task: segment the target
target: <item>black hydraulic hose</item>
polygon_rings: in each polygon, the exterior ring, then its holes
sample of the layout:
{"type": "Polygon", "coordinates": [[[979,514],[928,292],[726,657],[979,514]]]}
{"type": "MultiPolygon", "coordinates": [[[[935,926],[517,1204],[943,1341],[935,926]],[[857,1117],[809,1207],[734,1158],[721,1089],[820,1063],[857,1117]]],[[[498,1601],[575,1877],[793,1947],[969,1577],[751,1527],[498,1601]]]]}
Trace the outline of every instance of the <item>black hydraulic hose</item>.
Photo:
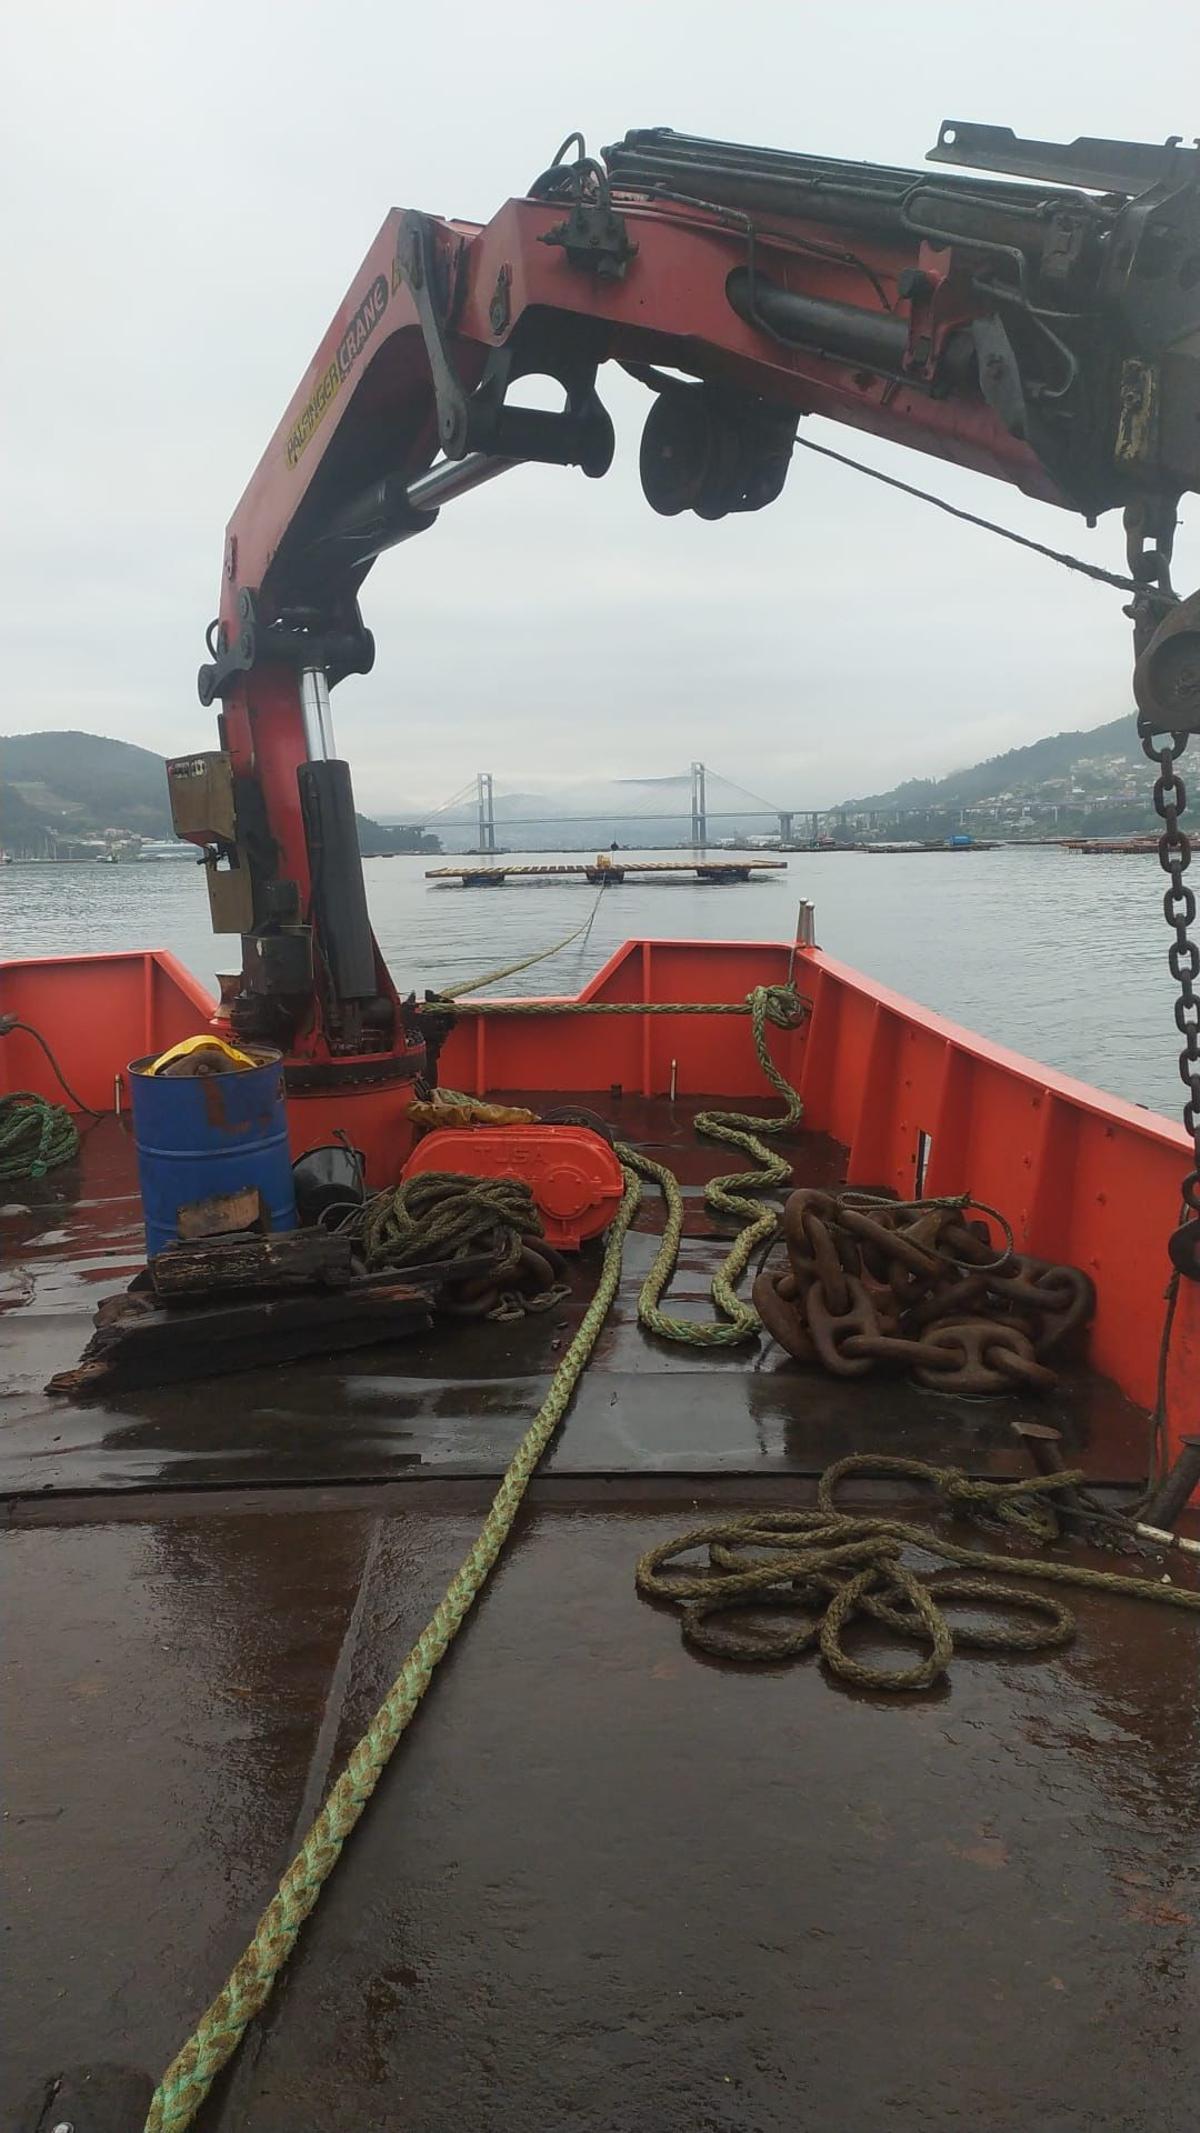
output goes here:
{"type": "Polygon", "coordinates": [[[733,268],[726,281],[726,293],[733,310],[751,324],[763,324],[782,340],[819,349],[825,353],[898,371],[902,366],[908,343],[908,321],[893,314],[870,311],[840,302],[806,296],[781,288],[758,272],[752,278],[748,267],[733,268]]]}

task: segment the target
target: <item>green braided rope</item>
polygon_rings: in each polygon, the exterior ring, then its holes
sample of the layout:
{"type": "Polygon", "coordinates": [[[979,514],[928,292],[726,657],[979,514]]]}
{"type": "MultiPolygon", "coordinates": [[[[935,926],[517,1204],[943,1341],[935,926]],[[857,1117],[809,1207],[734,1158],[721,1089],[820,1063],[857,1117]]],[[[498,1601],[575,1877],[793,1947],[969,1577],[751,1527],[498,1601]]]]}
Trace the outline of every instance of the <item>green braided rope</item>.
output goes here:
{"type": "Polygon", "coordinates": [[[786,1106],[782,1115],[773,1119],[730,1111],[698,1112],[694,1122],[699,1133],[741,1149],[759,1166],[757,1170],[718,1176],[705,1187],[705,1203],[710,1212],[733,1219],[742,1225],[737,1238],[713,1276],[710,1295],[722,1318],[704,1322],[680,1319],[662,1310],[660,1302],[673,1274],[681,1242],[684,1207],[679,1184],[672,1172],[625,1143],[617,1146],[622,1162],[659,1186],[667,1208],[662,1243],[639,1295],[638,1318],[647,1331],[676,1342],[702,1348],[732,1346],[757,1336],[762,1326],[757,1310],[737,1296],[736,1287],[754,1253],[775,1232],[778,1214],[755,1195],[792,1183],[792,1168],[786,1159],[765,1145],[760,1135],[785,1133],[797,1125],[803,1114],[802,1100],[769,1055],[766,1025],[789,1029],[799,1021],[801,1006],[793,986],[758,986],[748,996],[753,1042],[764,1075],[786,1106]]]}
{"type": "Polygon", "coordinates": [[[478,1535],[308,1831],[230,1976],[166,2071],[152,2099],[144,2133],[180,2133],[191,2124],[220,2070],[234,2054],[250,2022],[260,2013],[348,1839],[429,1687],[434,1673],[469,1614],[505,1544],[528,1485],[569,1403],[619,1286],[625,1236],[640,1201],[639,1178],[626,1171],[623,1200],[608,1234],[599,1283],[579,1328],[556,1371],[544,1401],[505,1474],[478,1535]]]}
{"type": "Polygon", "coordinates": [[[18,1091],[0,1099],[0,1179],[40,1178],[49,1170],[71,1160],[78,1153],[79,1139],[73,1119],[64,1107],[32,1092],[18,1091]]]}
{"type": "Polygon", "coordinates": [[[373,1196],[347,1226],[358,1238],[365,1262],[371,1271],[447,1261],[488,1250],[497,1252],[496,1279],[516,1271],[525,1238],[537,1241],[544,1235],[530,1186],[522,1180],[477,1178],[453,1173],[424,1172],[373,1196]]]}
{"type": "Polygon", "coordinates": [[[1144,1576],[1129,1576],[1039,1554],[995,1554],[950,1541],[932,1525],[839,1509],[834,1490],[848,1476],[903,1476],[931,1483],[947,1508],[983,1524],[996,1523],[1047,1546],[1060,1534],[1053,1497],[1085,1480],[1081,1469],[1002,1482],[975,1481],[960,1470],[896,1455],[850,1454],[828,1467],[819,1479],[816,1508],[753,1511],[689,1530],[650,1549],[636,1564],[635,1582],[642,1597],[679,1606],[685,1640],[721,1657],[772,1663],[817,1649],[831,1672],[863,1690],[929,1689],[946,1673],[957,1643],[1018,1652],[1051,1648],[1072,1640],[1077,1624],[1070,1609],[979,1573],[1132,1597],[1197,1613],[1200,1592],[1144,1576]],[[929,1646],[925,1657],[899,1669],[845,1650],[842,1631],[861,1613],[929,1646]],[[951,1626],[938,1602],[964,1599],[1042,1615],[1041,1625],[951,1626]],[[907,1548],[971,1571],[974,1577],[948,1579],[909,1571],[900,1558],[907,1548]],[[722,1622],[721,1616],[750,1608],[777,1618],[767,1630],[722,1622]],[[708,1563],[696,1569],[678,1560],[697,1548],[708,1548],[708,1563]],[[797,1614],[801,1626],[789,1628],[785,1617],[797,1614]]]}
{"type": "MultiPolygon", "coordinates": [[[[775,1215],[744,1192],[790,1181],[790,1167],[757,1137],[792,1127],[801,1116],[801,1099],[769,1057],[766,1027],[794,1028],[802,1010],[793,986],[756,987],[740,1012],[750,1012],[756,1054],[766,1077],[784,1100],[785,1113],[775,1121],[722,1110],[697,1114],[698,1130],[747,1152],[761,1168],[712,1180],[705,1194],[707,1205],[746,1224],[713,1281],[712,1293],[727,1322],[704,1325],[671,1319],[658,1308],[677,1256],[682,1227],[683,1199],[672,1173],[633,1150],[621,1147],[625,1193],[606,1240],[600,1280],[583,1319],[550,1384],[547,1396],[503,1477],[482,1528],[310,1828],[230,1976],[164,2075],[150,2105],[144,2133],[184,2133],[254,2017],[261,2011],[350,1835],[450,1645],[470,1612],[506,1542],[527,1487],[568,1405],[619,1287],[626,1234],[641,1201],[641,1175],[659,1182],[668,1204],[663,1240],[639,1298],[639,1319],[651,1330],[698,1346],[725,1345],[757,1333],[759,1321],[733,1288],[753,1251],[775,1227],[775,1215]]],[[[525,1214],[511,1197],[510,1181],[452,1181],[433,1173],[418,1177],[364,1212],[376,1250],[398,1265],[414,1251],[426,1251],[434,1229],[449,1248],[464,1247],[484,1218],[492,1225],[525,1214]],[[457,1188],[453,1205],[445,1197],[447,1183],[457,1188]]]]}
{"type": "Polygon", "coordinates": [[[579,938],[588,934],[595,920],[605,885],[601,884],[587,918],[561,940],[518,961],[494,969],[482,975],[454,986],[442,987],[437,998],[441,1001],[456,1001],[462,994],[473,993],[502,979],[519,973],[557,955],[579,938]]]}
{"type": "MultiPolygon", "coordinates": [[[[483,1016],[644,1015],[727,1015],[746,1016],[752,1012],[747,1002],[660,1002],[556,1001],[539,998],[486,1001],[453,997],[454,1013],[459,1016],[483,1016]]],[[[444,1000],[417,1003],[417,1013],[432,1011],[444,1004],[444,1000]]]]}

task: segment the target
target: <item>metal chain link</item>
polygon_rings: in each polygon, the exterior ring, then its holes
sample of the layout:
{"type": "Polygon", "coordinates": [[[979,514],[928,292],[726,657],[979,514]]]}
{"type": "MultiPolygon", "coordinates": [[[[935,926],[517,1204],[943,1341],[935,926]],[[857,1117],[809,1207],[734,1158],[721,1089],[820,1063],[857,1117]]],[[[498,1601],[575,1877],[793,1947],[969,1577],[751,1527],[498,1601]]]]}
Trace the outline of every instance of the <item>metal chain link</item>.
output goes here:
{"type": "Polygon", "coordinates": [[[1178,1070],[1187,1092],[1182,1120],[1193,1141],[1193,1165],[1181,1188],[1187,1214],[1168,1242],[1173,1265],[1184,1275],[1200,1280],[1200,992],[1200,945],[1190,935],[1198,911],[1195,893],[1185,878],[1192,856],[1190,838],[1179,822],[1187,803],[1186,788],[1176,766],[1188,743],[1186,732],[1159,737],[1143,729],[1139,732],[1144,753],[1157,768],[1152,804],[1165,826],[1158,845],[1159,862],[1170,883],[1163,897],[1164,916],[1174,935],[1168,953],[1168,965],[1180,991],[1173,1012],[1182,1041],[1178,1070]]]}
{"type": "MultiPolygon", "coordinates": [[[[1191,841],[1180,820],[1187,806],[1187,790],[1176,765],[1188,746],[1189,731],[1167,729],[1143,712],[1137,723],[1142,750],[1157,772],[1152,796],[1154,808],[1164,826],[1158,845],[1159,862],[1170,883],[1163,897],[1164,916],[1173,935],[1167,963],[1179,990],[1173,1013],[1182,1042],[1178,1068],[1186,1093],[1182,1121],[1194,1144],[1192,1168],[1181,1186],[1185,1217],[1171,1236],[1168,1247],[1173,1266],[1183,1276],[1200,1281],[1200,991],[1200,947],[1190,934],[1198,912],[1195,893],[1185,878],[1192,859],[1191,841]]],[[[1170,565],[1176,521],[1174,502],[1147,498],[1125,510],[1127,553],[1131,574],[1143,589],[1125,611],[1134,622],[1135,650],[1140,657],[1151,640],[1156,626],[1154,595],[1171,594],[1170,565]]]]}
{"type": "Polygon", "coordinates": [[[798,1361],[816,1361],[841,1378],[865,1376],[878,1366],[906,1368],[927,1388],[973,1395],[1054,1387],[1057,1372],[1042,1359],[1090,1320],[1096,1296],[1084,1273],[1009,1250],[997,1260],[993,1245],[966,1220],[964,1200],[896,1203],[877,1195],[801,1188],[789,1195],[780,1225],[789,1260],[786,1269],[762,1269],[754,1287],[754,1304],[768,1333],[798,1361]]]}

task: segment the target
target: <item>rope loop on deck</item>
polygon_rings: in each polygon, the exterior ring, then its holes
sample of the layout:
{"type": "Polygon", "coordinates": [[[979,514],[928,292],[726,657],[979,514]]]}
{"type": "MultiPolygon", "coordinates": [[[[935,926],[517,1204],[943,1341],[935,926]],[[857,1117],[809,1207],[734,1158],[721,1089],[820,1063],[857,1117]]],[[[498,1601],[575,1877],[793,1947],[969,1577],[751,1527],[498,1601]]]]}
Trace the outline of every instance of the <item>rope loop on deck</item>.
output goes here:
{"type": "Polygon", "coordinates": [[[826,1469],[819,1481],[816,1508],[755,1511],[686,1532],[645,1553],[636,1565],[636,1587],[645,1599],[679,1607],[683,1640],[713,1656],[751,1663],[780,1663],[816,1650],[834,1677],[863,1690],[926,1690],[945,1676],[955,1649],[963,1646],[1026,1654],[1063,1646],[1076,1635],[1076,1617],[1061,1601],[1000,1580],[1049,1582],[1133,1597],[1200,1612],[1200,1592],[1042,1555],[988,1553],[947,1540],[932,1526],[837,1509],[835,1489],[848,1475],[905,1477],[930,1483],[946,1508],[1048,1545],[1060,1534],[1053,1496],[1085,1479],[1077,1470],[1005,1482],[977,1481],[961,1471],[903,1457],[849,1455],[826,1469]],[[869,1660],[847,1649],[844,1634],[862,1616],[929,1649],[905,1667],[869,1660]],[[1030,1621],[950,1623],[944,1610],[947,1600],[1036,1618],[1030,1621]],[[906,1549],[967,1569],[970,1577],[913,1571],[902,1559],[906,1549]],[[707,1562],[690,1566],[679,1559],[707,1549],[707,1562]]]}
{"type": "Polygon", "coordinates": [[[564,1265],[559,1252],[547,1242],[531,1186],[521,1179],[480,1177],[452,1172],[421,1172],[372,1196],[340,1225],[352,1238],[370,1273],[437,1267],[444,1275],[437,1308],[460,1317],[482,1317],[507,1322],[553,1307],[571,1292],[562,1279],[564,1265]]]}

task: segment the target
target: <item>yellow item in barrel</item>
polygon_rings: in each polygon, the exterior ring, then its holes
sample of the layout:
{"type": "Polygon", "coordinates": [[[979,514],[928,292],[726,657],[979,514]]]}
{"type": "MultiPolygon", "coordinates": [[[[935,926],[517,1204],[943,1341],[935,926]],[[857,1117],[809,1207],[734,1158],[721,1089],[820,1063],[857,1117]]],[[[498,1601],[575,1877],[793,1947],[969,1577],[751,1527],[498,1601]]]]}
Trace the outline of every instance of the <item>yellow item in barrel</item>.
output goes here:
{"type": "Polygon", "coordinates": [[[251,1069],[261,1063],[210,1032],[181,1041],[159,1056],[148,1070],[152,1076],[164,1075],[173,1077],[206,1076],[222,1072],[251,1069]]]}
{"type": "Polygon", "coordinates": [[[450,1126],[528,1124],[536,1123],[536,1113],[526,1108],[491,1103],[449,1092],[435,1090],[429,1100],[414,1100],[409,1107],[408,1116],[414,1124],[433,1129],[450,1126]]]}

